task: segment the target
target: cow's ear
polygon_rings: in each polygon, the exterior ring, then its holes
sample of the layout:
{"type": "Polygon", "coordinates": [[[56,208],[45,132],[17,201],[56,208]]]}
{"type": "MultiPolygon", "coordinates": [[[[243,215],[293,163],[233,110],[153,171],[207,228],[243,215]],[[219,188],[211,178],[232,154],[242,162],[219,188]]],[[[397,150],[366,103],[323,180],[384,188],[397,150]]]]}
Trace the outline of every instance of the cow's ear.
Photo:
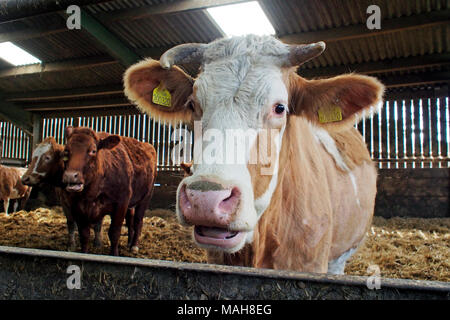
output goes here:
{"type": "Polygon", "coordinates": [[[65,129],[65,133],[64,131],[65,137],[66,142],[71,135],[72,135],[74,128],[71,126],[67,126],[65,129]]]}
{"type": "Polygon", "coordinates": [[[54,150],[54,153],[55,161],[60,161],[58,160],[63,159],[64,155],[64,148],[62,148],[60,149],[54,150]]]}
{"type": "Polygon", "coordinates": [[[148,114],[153,118],[159,118],[168,122],[175,123],[181,121],[187,123],[191,122],[192,110],[186,106],[193,89],[193,79],[179,68],[175,65],[169,69],[163,69],[158,61],[151,59],[146,59],[132,66],[125,72],[124,79],[124,89],[125,95],[143,111],[148,114]]]}
{"type": "Polygon", "coordinates": [[[290,100],[291,113],[298,115],[304,116],[313,122],[331,129],[339,130],[351,126],[362,117],[362,111],[370,109],[371,106],[376,107],[381,104],[384,91],[384,85],[375,78],[363,75],[349,74],[327,79],[315,80],[307,80],[296,75],[291,77],[290,90],[291,95],[290,100]]]}
{"type": "Polygon", "coordinates": [[[192,163],[186,163],[182,162],[181,164],[180,162],[180,166],[184,171],[186,175],[191,175],[192,173],[192,163]]]}
{"type": "Polygon", "coordinates": [[[119,144],[121,140],[119,136],[115,135],[111,135],[101,140],[100,140],[97,145],[97,150],[104,149],[111,149],[115,147],[119,144]]]}

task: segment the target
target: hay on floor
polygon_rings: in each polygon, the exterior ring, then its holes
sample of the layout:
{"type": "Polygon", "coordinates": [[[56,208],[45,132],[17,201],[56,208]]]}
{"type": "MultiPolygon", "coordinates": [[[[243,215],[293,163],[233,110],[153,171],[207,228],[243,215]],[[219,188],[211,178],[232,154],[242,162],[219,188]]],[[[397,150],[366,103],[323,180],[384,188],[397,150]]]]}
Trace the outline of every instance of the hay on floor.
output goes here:
{"type": "MultiPolygon", "coordinates": [[[[350,260],[345,270],[346,274],[361,275],[371,275],[367,268],[371,265],[379,265],[382,277],[446,281],[450,281],[450,218],[434,219],[401,218],[384,219],[376,216],[368,233],[366,241],[350,260]]],[[[123,227],[120,242],[120,254],[126,256],[155,259],[206,263],[206,252],[195,245],[191,239],[192,228],[183,227],[178,224],[173,211],[159,210],[147,211],[140,240],[139,253],[134,254],[127,250],[127,228],[123,227]]],[[[0,212],[0,245],[57,250],[67,250],[67,235],[66,220],[60,207],[51,209],[42,208],[29,212],[21,211],[8,216],[0,212]]],[[[108,254],[110,249],[107,233],[110,223],[109,217],[105,217],[103,228],[103,246],[99,248],[90,247],[90,253],[103,254],[108,254]]]]}
{"type": "Polygon", "coordinates": [[[370,265],[379,265],[381,277],[429,280],[450,281],[450,218],[432,218],[428,219],[418,218],[397,218],[386,219],[379,217],[374,217],[373,223],[365,242],[360,249],[356,252],[347,265],[345,270],[346,274],[365,275],[372,275],[366,271],[370,265]]]}

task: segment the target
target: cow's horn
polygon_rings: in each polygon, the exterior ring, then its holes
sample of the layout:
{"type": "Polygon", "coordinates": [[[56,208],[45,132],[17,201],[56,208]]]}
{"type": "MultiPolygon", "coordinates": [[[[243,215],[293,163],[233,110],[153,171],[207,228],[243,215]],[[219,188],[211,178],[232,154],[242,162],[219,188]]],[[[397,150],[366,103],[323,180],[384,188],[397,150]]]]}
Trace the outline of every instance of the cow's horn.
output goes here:
{"type": "Polygon", "coordinates": [[[163,54],[160,59],[160,65],[165,69],[170,69],[174,65],[180,64],[201,63],[203,57],[203,53],[207,46],[206,44],[196,43],[188,43],[176,46],[170,49],[163,54]]]}
{"type": "Polygon", "coordinates": [[[295,66],[300,65],[313,58],[320,55],[324,51],[326,46],[324,42],[320,41],[320,42],[310,44],[290,45],[289,62],[290,66],[295,66]]]}

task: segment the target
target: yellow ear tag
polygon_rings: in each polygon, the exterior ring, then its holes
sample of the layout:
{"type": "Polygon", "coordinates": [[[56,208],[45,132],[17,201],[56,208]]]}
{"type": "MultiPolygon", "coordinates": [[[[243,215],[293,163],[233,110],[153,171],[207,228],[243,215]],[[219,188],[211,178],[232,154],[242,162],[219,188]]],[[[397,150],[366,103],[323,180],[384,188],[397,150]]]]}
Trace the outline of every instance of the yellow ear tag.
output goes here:
{"type": "Polygon", "coordinates": [[[162,106],[171,107],[171,96],[170,92],[166,89],[162,89],[161,84],[153,90],[153,94],[152,99],[153,103],[157,104],[162,106]]]}
{"type": "Polygon", "coordinates": [[[335,122],[343,120],[342,116],[342,112],[340,107],[336,105],[331,105],[330,107],[326,108],[322,108],[318,110],[318,112],[319,122],[322,123],[335,122]]]}

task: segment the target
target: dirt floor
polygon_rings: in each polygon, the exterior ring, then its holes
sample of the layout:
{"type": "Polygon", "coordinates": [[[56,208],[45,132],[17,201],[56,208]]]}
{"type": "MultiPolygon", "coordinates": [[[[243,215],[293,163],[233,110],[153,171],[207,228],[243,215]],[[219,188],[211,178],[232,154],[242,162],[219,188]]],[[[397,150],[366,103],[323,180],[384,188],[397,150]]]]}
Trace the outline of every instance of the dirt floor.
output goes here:
{"type": "MultiPolygon", "coordinates": [[[[347,265],[345,270],[346,274],[361,275],[369,275],[373,273],[367,270],[370,265],[379,265],[381,277],[431,280],[450,281],[450,218],[436,219],[401,218],[384,219],[376,216],[372,227],[363,246],[354,255],[347,265]]],[[[177,223],[174,213],[168,210],[155,210],[147,212],[140,242],[140,250],[138,254],[133,254],[126,249],[127,231],[123,227],[120,245],[120,252],[122,256],[192,262],[206,262],[206,255],[204,250],[197,248],[191,239],[191,228],[182,227],[177,223]]],[[[67,235],[66,220],[59,206],[52,209],[41,208],[30,212],[22,211],[8,216],[0,212],[0,245],[33,248],[57,250],[67,250],[67,235]]],[[[103,254],[109,254],[109,242],[107,234],[110,221],[108,216],[104,220],[103,235],[103,248],[90,248],[90,253],[103,254]]]]}

